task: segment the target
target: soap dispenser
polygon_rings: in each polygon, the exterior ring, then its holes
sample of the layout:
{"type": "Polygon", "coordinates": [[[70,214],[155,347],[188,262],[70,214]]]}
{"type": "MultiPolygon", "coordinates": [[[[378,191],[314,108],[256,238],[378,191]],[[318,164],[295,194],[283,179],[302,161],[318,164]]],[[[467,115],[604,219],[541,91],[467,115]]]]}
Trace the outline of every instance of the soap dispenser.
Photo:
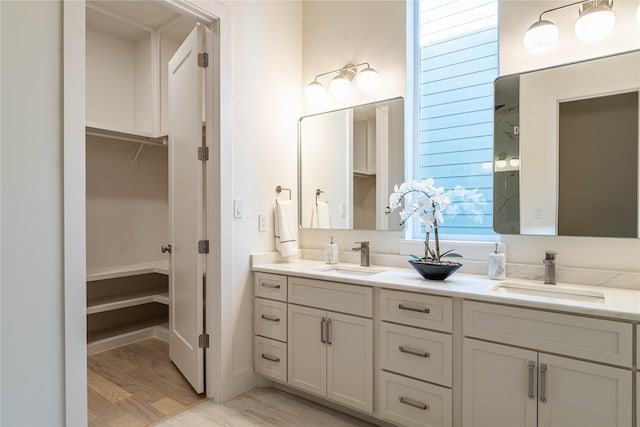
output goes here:
{"type": "Polygon", "coordinates": [[[488,267],[488,275],[490,279],[495,280],[504,280],[506,277],[506,257],[504,253],[499,253],[498,243],[496,243],[494,252],[489,254],[488,267]]]}
{"type": "Polygon", "coordinates": [[[338,262],[338,245],[334,243],[333,238],[334,237],[330,237],[330,243],[326,244],[325,247],[325,262],[328,264],[337,264],[338,262]]]}

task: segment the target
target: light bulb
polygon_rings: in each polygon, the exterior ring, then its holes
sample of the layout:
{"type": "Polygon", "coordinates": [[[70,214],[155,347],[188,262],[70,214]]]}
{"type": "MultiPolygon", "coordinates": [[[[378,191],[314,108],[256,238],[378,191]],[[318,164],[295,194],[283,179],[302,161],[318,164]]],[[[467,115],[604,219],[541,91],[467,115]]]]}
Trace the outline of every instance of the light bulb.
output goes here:
{"type": "Polygon", "coordinates": [[[371,91],[377,87],[380,79],[379,73],[373,68],[367,67],[359,72],[357,76],[357,84],[359,89],[365,92],[371,91]]]}
{"type": "Polygon", "coordinates": [[[510,166],[514,167],[518,167],[520,163],[520,161],[518,157],[514,157],[509,160],[509,162],[510,166]]]}
{"type": "Polygon", "coordinates": [[[523,42],[525,47],[529,52],[537,54],[547,51],[555,45],[558,39],[558,34],[559,34],[557,26],[553,22],[546,20],[539,20],[530,26],[525,34],[523,42]]]}
{"type": "Polygon", "coordinates": [[[324,87],[316,81],[312,81],[305,89],[305,95],[308,101],[315,104],[322,102],[325,97],[326,92],[324,87]]]}
{"type": "Polygon", "coordinates": [[[330,82],[330,91],[333,96],[337,98],[343,98],[347,97],[350,93],[351,89],[351,83],[346,77],[340,74],[333,78],[330,82]]]}
{"type": "Polygon", "coordinates": [[[589,43],[598,41],[604,39],[613,31],[615,24],[615,16],[611,8],[604,6],[595,6],[580,12],[580,16],[575,25],[575,35],[580,41],[589,43]]]}
{"type": "Polygon", "coordinates": [[[501,159],[496,161],[496,167],[498,168],[502,168],[506,167],[506,161],[505,159],[501,159]]]}

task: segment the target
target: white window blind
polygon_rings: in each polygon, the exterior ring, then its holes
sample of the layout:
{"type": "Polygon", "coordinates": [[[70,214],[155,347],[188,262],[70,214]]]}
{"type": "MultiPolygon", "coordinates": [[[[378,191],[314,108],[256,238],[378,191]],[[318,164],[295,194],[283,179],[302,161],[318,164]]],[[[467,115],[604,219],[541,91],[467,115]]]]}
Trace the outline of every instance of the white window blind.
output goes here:
{"type": "MultiPolygon", "coordinates": [[[[497,0],[419,0],[419,35],[416,39],[417,83],[418,146],[416,152],[418,156],[416,176],[421,179],[430,177],[435,179],[436,184],[448,190],[458,185],[471,189],[477,188],[488,202],[481,216],[465,214],[447,215],[439,230],[443,234],[457,236],[493,235],[492,220],[493,81],[498,75],[498,51],[497,0]]],[[[416,238],[424,238],[424,227],[414,227],[416,238]]]]}

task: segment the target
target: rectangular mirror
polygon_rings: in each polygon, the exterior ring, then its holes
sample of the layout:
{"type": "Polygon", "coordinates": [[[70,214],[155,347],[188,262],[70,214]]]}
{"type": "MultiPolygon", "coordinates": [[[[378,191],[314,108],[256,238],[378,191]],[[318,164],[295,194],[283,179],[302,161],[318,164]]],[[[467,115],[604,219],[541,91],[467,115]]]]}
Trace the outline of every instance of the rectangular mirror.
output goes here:
{"type": "Polygon", "coordinates": [[[391,230],[403,230],[397,213],[385,214],[389,195],[393,190],[393,186],[404,181],[404,98],[387,100],[303,117],[299,120],[298,163],[299,215],[301,228],[391,230]]]}
{"type": "Polygon", "coordinates": [[[498,78],[495,83],[494,138],[494,230],[501,234],[554,235],[639,238],[640,223],[639,124],[638,92],[640,88],[640,51],[636,51],[562,66],[498,78]]]}

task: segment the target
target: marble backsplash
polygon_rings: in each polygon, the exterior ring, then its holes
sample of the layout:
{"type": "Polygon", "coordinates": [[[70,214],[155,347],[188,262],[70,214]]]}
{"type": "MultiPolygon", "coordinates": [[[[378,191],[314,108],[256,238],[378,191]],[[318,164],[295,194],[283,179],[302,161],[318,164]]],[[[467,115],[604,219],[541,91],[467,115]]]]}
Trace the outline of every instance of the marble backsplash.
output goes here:
{"type": "MultiPolygon", "coordinates": [[[[556,265],[556,279],[558,283],[570,283],[583,285],[612,287],[616,288],[640,290],[640,273],[634,272],[624,272],[571,267],[556,265]]],[[[324,260],[324,251],[319,249],[302,249],[297,256],[285,258],[276,252],[261,253],[252,255],[252,264],[258,264],[285,262],[292,262],[298,259],[324,260]]],[[[507,263],[507,279],[523,279],[544,282],[544,267],[541,262],[540,265],[507,263]]],[[[371,266],[389,266],[410,268],[407,263],[409,257],[404,255],[384,254],[371,252],[370,260],[371,266]]],[[[461,259],[463,266],[458,272],[463,273],[487,276],[487,262],[461,259]]],[[[355,264],[360,263],[360,255],[356,252],[339,252],[339,262],[355,264]]]]}

